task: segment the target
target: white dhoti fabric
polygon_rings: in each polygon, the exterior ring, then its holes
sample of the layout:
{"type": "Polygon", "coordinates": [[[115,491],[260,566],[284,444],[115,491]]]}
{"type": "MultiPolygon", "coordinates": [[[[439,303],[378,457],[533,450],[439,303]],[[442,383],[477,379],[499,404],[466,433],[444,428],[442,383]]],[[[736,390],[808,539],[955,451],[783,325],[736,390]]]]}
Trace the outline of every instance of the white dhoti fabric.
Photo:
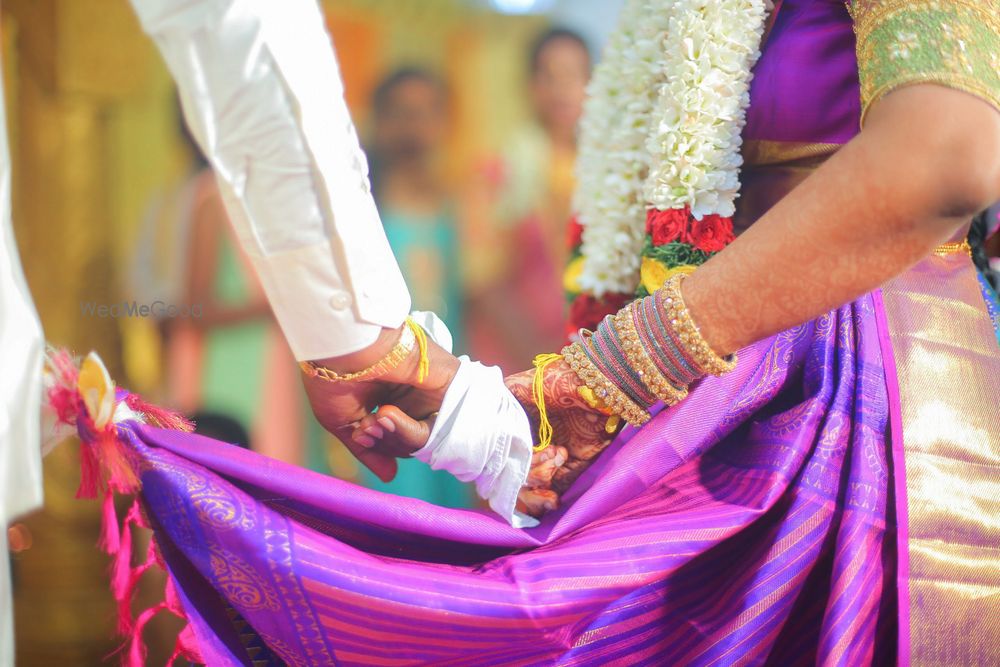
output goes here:
{"type": "Polygon", "coordinates": [[[7,526],[11,520],[40,506],[42,501],[42,481],[39,436],[43,339],[41,327],[24,278],[11,223],[10,165],[2,89],[0,89],[0,342],[0,484],[0,589],[0,665],[13,665],[14,657],[11,587],[7,549],[7,526]]]}

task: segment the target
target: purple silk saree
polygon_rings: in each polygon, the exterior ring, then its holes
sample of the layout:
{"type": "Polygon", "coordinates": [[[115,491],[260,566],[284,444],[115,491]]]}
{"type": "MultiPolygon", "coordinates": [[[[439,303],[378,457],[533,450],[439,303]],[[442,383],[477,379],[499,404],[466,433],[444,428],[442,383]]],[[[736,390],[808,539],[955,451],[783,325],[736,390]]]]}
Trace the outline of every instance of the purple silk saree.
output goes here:
{"type": "MultiPolygon", "coordinates": [[[[983,628],[997,584],[992,558],[976,552],[996,531],[983,516],[1000,472],[996,401],[989,384],[1000,376],[1000,357],[968,257],[931,257],[883,289],[742,351],[736,372],[700,382],[682,404],[659,413],[642,429],[627,429],[569,491],[561,507],[536,528],[518,531],[490,514],[438,507],[354,486],[195,435],[128,422],[119,428],[143,487],[125,526],[147,524],[158,546],[150,560],[129,573],[128,535],[122,535],[116,580],[129,582],[157,559],[171,574],[167,600],[125,628],[138,635],[151,614],[169,608],[190,620],[181,642],[184,654],[210,665],[853,665],[919,662],[976,664],[976,647],[942,644],[938,632],[959,641],[983,628]]],[[[749,224],[857,131],[860,110],[852,24],[842,1],[784,0],[770,31],[752,89],[740,221],[749,224]]],[[[989,659],[990,639],[977,657],[989,659]]],[[[129,659],[142,663],[136,643],[129,659]]],[[[128,605],[128,585],[118,591],[128,605]]]]}
{"type": "Polygon", "coordinates": [[[739,370],[723,380],[704,381],[681,407],[661,413],[642,430],[625,433],[575,485],[562,509],[531,530],[516,530],[489,515],[437,507],[360,488],[196,436],[138,426],[128,427],[128,437],[142,461],[143,501],[165,561],[174,578],[204,660],[210,665],[249,664],[243,640],[252,644],[258,664],[324,665],[481,664],[729,664],[770,661],[774,664],[886,664],[896,652],[895,524],[886,386],[872,296],[744,351],[739,370]]]}

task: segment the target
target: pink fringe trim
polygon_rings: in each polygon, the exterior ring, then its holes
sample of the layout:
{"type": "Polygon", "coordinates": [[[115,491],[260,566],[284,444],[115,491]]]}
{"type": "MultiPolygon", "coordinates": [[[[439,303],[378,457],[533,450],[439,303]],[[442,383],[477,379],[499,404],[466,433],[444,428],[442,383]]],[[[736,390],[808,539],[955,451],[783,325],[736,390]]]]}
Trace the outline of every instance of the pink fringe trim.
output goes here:
{"type": "MultiPolygon", "coordinates": [[[[96,498],[102,493],[102,522],[99,547],[112,557],[110,578],[111,590],[118,607],[117,632],[127,638],[120,659],[126,667],[143,667],[146,662],[146,646],[142,639],[143,630],[159,612],[166,610],[187,621],[172,579],[168,574],[163,601],[143,611],[133,620],[132,603],[140,578],[154,566],[165,568],[154,539],[150,540],[149,550],[143,563],[133,566],[133,527],[149,528],[138,498],[134,499],[120,525],[115,506],[115,494],[133,494],[141,490],[136,457],[114,423],[101,430],[96,428],[76,388],[79,371],[77,362],[67,350],[50,350],[48,362],[50,377],[46,398],[61,423],[76,427],[81,441],[81,479],[76,498],[96,498]]],[[[191,432],[194,424],[180,415],[145,402],[136,395],[126,393],[121,400],[151,426],[191,432]]],[[[201,662],[194,631],[188,625],[179,635],[168,665],[180,658],[201,662]]]]}

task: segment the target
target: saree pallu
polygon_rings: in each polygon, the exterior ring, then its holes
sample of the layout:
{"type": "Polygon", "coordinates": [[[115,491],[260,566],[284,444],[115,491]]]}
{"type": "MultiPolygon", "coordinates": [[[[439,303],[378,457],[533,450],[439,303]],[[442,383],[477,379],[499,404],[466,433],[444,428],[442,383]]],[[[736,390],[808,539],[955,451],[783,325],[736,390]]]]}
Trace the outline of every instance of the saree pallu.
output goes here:
{"type": "MultiPolygon", "coordinates": [[[[609,664],[731,665],[736,664],[888,664],[895,659],[900,618],[898,524],[902,494],[900,453],[892,436],[899,400],[886,354],[892,336],[881,296],[876,293],[747,349],[732,375],[704,380],[684,403],[659,413],[644,429],[625,431],[564,497],[564,509],[546,516],[538,528],[517,531],[489,515],[437,507],[364,489],[197,436],[131,424],[124,429],[141,466],[142,503],[203,661],[210,665],[609,664]]],[[[905,306],[890,315],[920,317],[905,306]]]]}

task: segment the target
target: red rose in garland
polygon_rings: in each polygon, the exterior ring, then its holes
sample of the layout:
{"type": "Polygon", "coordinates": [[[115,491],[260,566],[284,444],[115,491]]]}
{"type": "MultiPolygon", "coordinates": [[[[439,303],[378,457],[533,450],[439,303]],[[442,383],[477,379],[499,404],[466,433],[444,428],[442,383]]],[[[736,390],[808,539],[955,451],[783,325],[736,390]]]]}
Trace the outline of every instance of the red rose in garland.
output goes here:
{"type": "Polygon", "coordinates": [[[689,230],[684,240],[692,245],[697,249],[707,253],[719,252],[735,239],[731,219],[713,214],[704,216],[701,220],[692,220],[689,230]]]}
{"type": "Polygon", "coordinates": [[[634,295],[622,294],[609,294],[599,299],[587,294],[581,294],[571,303],[569,317],[569,335],[573,335],[582,327],[593,331],[604,317],[617,312],[634,299],[634,295]]]}
{"type": "Polygon", "coordinates": [[[690,216],[687,208],[682,209],[673,209],[662,211],[654,209],[648,210],[646,227],[647,233],[652,236],[652,242],[654,246],[664,245],[680,239],[686,231],[690,216]]]}
{"type": "Polygon", "coordinates": [[[582,242],[583,227],[579,222],[577,216],[573,216],[569,221],[567,231],[568,247],[572,250],[579,246],[582,242]]]}

